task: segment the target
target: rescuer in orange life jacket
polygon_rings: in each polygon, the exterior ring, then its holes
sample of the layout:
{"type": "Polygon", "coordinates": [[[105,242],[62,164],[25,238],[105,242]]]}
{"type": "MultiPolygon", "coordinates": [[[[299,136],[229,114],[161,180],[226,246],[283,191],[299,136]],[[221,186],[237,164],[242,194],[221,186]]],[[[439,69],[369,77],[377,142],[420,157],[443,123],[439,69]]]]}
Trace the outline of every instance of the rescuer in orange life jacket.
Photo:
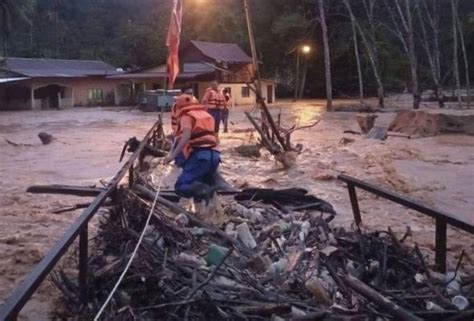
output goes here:
{"type": "Polygon", "coordinates": [[[201,101],[207,108],[208,113],[211,114],[215,122],[215,126],[214,130],[217,135],[219,133],[220,125],[222,115],[222,111],[225,107],[225,102],[226,104],[225,98],[223,92],[219,90],[217,81],[213,81],[210,86],[206,91],[201,101]]]}
{"type": "MultiPolygon", "coordinates": [[[[171,111],[171,122],[172,134],[175,139],[174,143],[173,148],[177,145],[178,141],[176,138],[177,134],[178,124],[178,115],[179,117],[178,109],[176,103],[172,106],[171,111]]],[[[199,102],[197,98],[193,95],[193,91],[192,88],[183,88],[181,92],[192,96],[192,102],[195,104],[199,104],[199,102]]],[[[177,155],[175,159],[175,163],[178,167],[182,166],[185,160],[185,159],[182,152],[177,155]]]]}
{"type": "Polygon", "coordinates": [[[186,94],[182,94],[176,100],[177,126],[176,133],[177,143],[174,147],[169,156],[167,156],[163,162],[168,163],[174,159],[182,152],[184,157],[183,170],[176,182],[175,189],[178,195],[188,198],[192,197],[196,200],[204,200],[208,201],[213,195],[214,191],[214,177],[220,162],[220,153],[217,148],[217,140],[214,130],[215,125],[213,117],[206,111],[206,107],[196,103],[192,95],[186,94]]]}

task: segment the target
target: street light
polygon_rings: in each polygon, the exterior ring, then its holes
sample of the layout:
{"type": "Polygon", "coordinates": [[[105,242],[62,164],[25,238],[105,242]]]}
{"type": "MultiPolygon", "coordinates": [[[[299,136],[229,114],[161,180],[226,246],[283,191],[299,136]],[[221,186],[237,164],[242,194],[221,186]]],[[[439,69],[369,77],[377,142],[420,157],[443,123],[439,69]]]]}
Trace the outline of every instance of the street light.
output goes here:
{"type": "MultiPolygon", "coordinates": [[[[311,47],[308,45],[303,45],[296,48],[297,56],[296,72],[295,83],[295,95],[294,100],[295,102],[298,98],[299,75],[300,65],[300,52],[307,56],[311,51],[311,47]]],[[[304,90],[304,81],[303,79],[302,85],[301,92],[304,90]]],[[[306,76],[306,71],[303,75],[304,80],[306,76]]]]}

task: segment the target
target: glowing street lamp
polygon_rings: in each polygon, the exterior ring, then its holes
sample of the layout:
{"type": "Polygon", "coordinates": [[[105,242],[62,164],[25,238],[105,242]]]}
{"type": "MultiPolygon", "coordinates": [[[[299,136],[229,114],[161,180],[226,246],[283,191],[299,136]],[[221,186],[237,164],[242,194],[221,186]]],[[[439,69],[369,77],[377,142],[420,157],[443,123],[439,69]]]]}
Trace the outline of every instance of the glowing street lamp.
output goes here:
{"type": "Polygon", "coordinates": [[[309,54],[311,51],[311,47],[308,45],[304,45],[301,47],[301,51],[305,54],[309,54]]]}

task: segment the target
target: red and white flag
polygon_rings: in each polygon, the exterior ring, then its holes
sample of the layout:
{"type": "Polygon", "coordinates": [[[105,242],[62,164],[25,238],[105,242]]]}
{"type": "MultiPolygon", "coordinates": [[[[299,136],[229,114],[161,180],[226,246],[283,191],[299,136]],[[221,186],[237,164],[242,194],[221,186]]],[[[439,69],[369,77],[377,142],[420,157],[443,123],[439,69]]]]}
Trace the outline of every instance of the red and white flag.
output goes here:
{"type": "Polygon", "coordinates": [[[178,56],[180,40],[182,17],[182,0],[173,0],[173,4],[170,21],[167,37],[166,44],[168,48],[167,67],[168,80],[169,88],[172,89],[175,81],[180,71],[179,66],[179,58],[178,56]]]}

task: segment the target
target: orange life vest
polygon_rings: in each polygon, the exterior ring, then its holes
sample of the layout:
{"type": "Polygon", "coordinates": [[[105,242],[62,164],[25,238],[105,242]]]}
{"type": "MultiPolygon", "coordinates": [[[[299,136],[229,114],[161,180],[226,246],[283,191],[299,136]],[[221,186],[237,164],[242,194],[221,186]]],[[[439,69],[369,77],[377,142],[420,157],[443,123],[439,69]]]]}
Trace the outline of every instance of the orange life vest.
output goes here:
{"type": "Polygon", "coordinates": [[[200,103],[199,102],[193,95],[184,94],[177,97],[176,102],[172,107],[171,112],[171,124],[172,130],[174,135],[178,134],[177,133],[179,118],[180,113],[183,108],[183,106],[188,106],[194,104],[196,105],[200,103]],[[185,101],[182,100],[186,100],[186,99],[190,100],[189,102],[185,101]]]}
{"type": "Polygon", "coordinates": [[[203,99],[203,104],[208,105],[210,109],[223,109],[226,103],[225,98],[222,92],[221,91],[217,91],[212,88],[208,88],[206,91],[205,96],[208,99],[203,99]]]}
{"type": "MultiPolygon", "coordinates": [[[[216,136],[214,132],[214,118],[210,114],[206,112],[206,107],[202,105],[190,105],[179,110],[179,119],[184,116],[190,116],[193,120],[193,125],[189,142],[183,149],[183,155],[187,160],[193,151],[194,150],[200,148],[204,148],[217,149],[217,145],[218,145],[216,136]]],[[[177,138],[180,139],[182,135],[182,131],[178,124],[177,134],[177,138]]]]}

